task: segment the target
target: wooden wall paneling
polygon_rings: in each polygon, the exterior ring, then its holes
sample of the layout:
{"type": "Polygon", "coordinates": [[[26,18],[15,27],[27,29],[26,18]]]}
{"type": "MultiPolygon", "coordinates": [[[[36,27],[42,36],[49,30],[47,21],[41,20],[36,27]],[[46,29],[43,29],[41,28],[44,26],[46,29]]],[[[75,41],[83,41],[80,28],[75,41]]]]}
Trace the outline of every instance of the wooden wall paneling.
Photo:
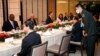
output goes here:
{"type": "Polygon", "coordinates": [[[58,0],[56,2],[57,6],[57,10],[56,8],[57,12],[56,11],[57,15],[58,18],[58,16],[61,12],[64,16],[65,14],[66,11],[67,13],[67,15],[69,10],[68,6],[69,2],[68,4],[68,0],[65,1],[65,3],[57,3],[60,1],[58,0]]]}
{"type": "Polygon", "coordinates": [[[27,18],[27,13],[26,15],[27,11],[25,10],[27,10],[26,6],[27,8],[26,4],[27,6],[26,2],[27,3],[26,1],[28,0],[22,0],[22,4],[23,10],[23,20],[24,22],[27,18]]]}
{"type": "Polygon", "coordinates": [[[43,14],[43,0],[38,0],[38,21],[40,25],[42,22],[43,16],[42,12],[43,14]]]}
{"type": "Polygon", "coordinates": [[[51,10],[54,14],[53,19],[56,19],[56,0],[47,0],[47,15],[51,10]]]}
{"type": "Polygon", "coordinates": [[[27,20],[29,18],[32,13],[32,0],[27,0],[27,20]]]}
{"type": "Polygon", "coordinates": [[[0,30],[2,30],[3,20],[3,9],[2,4],[2,0],[0,0],[0,30]]]}
{"type": "Polygon", "coordinates": [[[45,23],[47,16],[47,0],[43,0],[43,19],[44,23],[45,23]]]}
{"type": "Polygon", "coordinates": [[[38,24],[38,0],[33,0],[33,13],[37,21],[38,24]]]}
{"type": "Polygon", "coordinates": [[[19,17],[20,15],[20,0],[8,0],[8,17],[10,13],[11,14],[14,14],[15,15],[15,19],[18,23],[20,25],[19,17]]]}
{"type": "Polygon", "coordinates": [[[69,14],[71,11],[74,15],[76,13],[75,6],[77,3],[78,5],[78,0],[70,0],[69,5],[69,14]]]}

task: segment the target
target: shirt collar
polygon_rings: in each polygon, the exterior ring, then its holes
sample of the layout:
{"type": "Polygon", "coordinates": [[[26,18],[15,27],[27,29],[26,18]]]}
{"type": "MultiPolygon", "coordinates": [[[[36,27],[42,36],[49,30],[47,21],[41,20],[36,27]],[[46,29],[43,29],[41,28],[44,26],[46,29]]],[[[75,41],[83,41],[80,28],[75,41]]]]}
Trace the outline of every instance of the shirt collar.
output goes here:
{"type": "Polygon", "coordinates": [[[32,32],[33,32],[33,30],[29,30],[31,31],[27,32],[26,36],[32,32]]]}

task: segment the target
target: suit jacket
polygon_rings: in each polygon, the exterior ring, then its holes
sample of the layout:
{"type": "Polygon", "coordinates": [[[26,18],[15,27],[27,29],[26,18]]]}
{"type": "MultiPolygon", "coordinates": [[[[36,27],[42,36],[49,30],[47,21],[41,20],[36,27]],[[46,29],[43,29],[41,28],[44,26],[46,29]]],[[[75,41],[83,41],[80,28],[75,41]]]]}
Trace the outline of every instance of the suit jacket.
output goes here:
{"type": "Polygon", "coordinates": [[[89,37],[90,36],[91,36],[97,33],[97,30],[95,20],[93,18],[92,14],[85,10],[83,10],[82,15],[82,19],[83,17],[82,21],[83,19],[84,28],[83,28],[89,37]]]}
{"type": "Polygon", "coordinates": [[[4,22],[2,29],[4,31],[12,31],[10,30],[15,29],[15,31],[18,26],[19,28],[17,21],[13,21],[14,28],[11,24],[10,21],[5,21],[7,22],[4,22]]]}
{"type": "Polygon", "coordinates": [[[72,15],[69,16],[70,20],[72,20],[74,16],[72,15]]]}
{"type": "Polygon", "coordinates": [[[31,52],[31,47],[35,45],[41,44],[41,39],[40,35],[35,32],[32,32],[28,34],[22,41],[21,52],[20,51],[19,56],[30,56],[31,52]]]}
{"type": "Polygon", "coordinates": [[[53,21],[50,17],[49,15],[48,18],[46,20],[46,24],[53,23],[53,21]]]}
{"type": "Polygon", "coordinates": [[[64,18],[64,22],[66,20],[68,20],[68,16],[65,16],[64,18]]]}
{"type": "Polygon", "coordinates": [[[80,22],[78,22],[73,25],[72,34],[71,40],[74,41],[81,41],[83,35],[82,34],[83,29],[80,25],[80,22]]]}

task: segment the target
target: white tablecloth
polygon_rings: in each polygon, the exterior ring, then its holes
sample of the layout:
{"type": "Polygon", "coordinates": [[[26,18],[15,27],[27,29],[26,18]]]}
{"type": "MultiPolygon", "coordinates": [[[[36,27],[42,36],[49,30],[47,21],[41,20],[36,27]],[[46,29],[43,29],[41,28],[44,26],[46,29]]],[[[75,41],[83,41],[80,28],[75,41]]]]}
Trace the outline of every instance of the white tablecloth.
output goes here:
{"type": "MultiPolygon", "coordinates": [[[[0,46],[0,56],[12,56],[12,55],[17,53],[20,52],[21,48],[21,45],[22,39],[23,38],[14,40],[12,44],[10,43],[2,43],[1,41],[0,46]]],[[[41,36],[42,42],[48,41],[48,46],[50,46],[54,44],[56,44],[60,42],[61,42],[62,36],[66,35],[66,31],[60,30],[55,30],[55,32],[53,32],[49,35],[44,35],[42,34],[41,36]]]]}

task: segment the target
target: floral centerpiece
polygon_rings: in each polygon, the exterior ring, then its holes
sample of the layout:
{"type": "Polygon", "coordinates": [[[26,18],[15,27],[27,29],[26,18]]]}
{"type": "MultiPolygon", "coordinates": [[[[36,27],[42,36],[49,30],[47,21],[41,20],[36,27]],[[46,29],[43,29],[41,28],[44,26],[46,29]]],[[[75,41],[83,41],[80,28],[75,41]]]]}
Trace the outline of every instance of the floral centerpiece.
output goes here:
{"type": "Polygon", "coordinates": [[[36,31],[40,31],[44,32],[48,29],[45,27],[38,27],[34,30],[36,31]]]}
{"type": "Polygon", "coordinates": [[[50,24],[48,24],[47,28],[53,28],[58,29],[60,25],[58,22],[54,22],[50,24]]]}
{"type": "Polygon", "coordinates": [[[20,38],[19,33],[13,33],[15,34],[11,34],[10,36],[16,38],[14,39],[19,38],[20,38]]]}
{"type": "Polygon", "coordinates": [[[66,22],[61,22],[63,23],[59,24],[61,28],[62,27],[71,26],[73,23],[73,21],[68,21],[66,22]]]}
{"type": "Polygon", "coordinates": [[[60,26],[60,24],[56,24],[52,27],[55,29],[58,29],[60,26]]]}
{"type": "Polygon", "coordinates": [[[13,34],[10,34],[10,36],[16,38],[14,39],[18,38],[21,38],[23,34],[24,35],[27,33],[23,32],[17,32],[13,34]]]}
{"type": "Polygon", "coordinates": [[[6,38],[9,38],[9,35],[6,33],[0,33],[0,41],[5,41],[6,38]]]}

